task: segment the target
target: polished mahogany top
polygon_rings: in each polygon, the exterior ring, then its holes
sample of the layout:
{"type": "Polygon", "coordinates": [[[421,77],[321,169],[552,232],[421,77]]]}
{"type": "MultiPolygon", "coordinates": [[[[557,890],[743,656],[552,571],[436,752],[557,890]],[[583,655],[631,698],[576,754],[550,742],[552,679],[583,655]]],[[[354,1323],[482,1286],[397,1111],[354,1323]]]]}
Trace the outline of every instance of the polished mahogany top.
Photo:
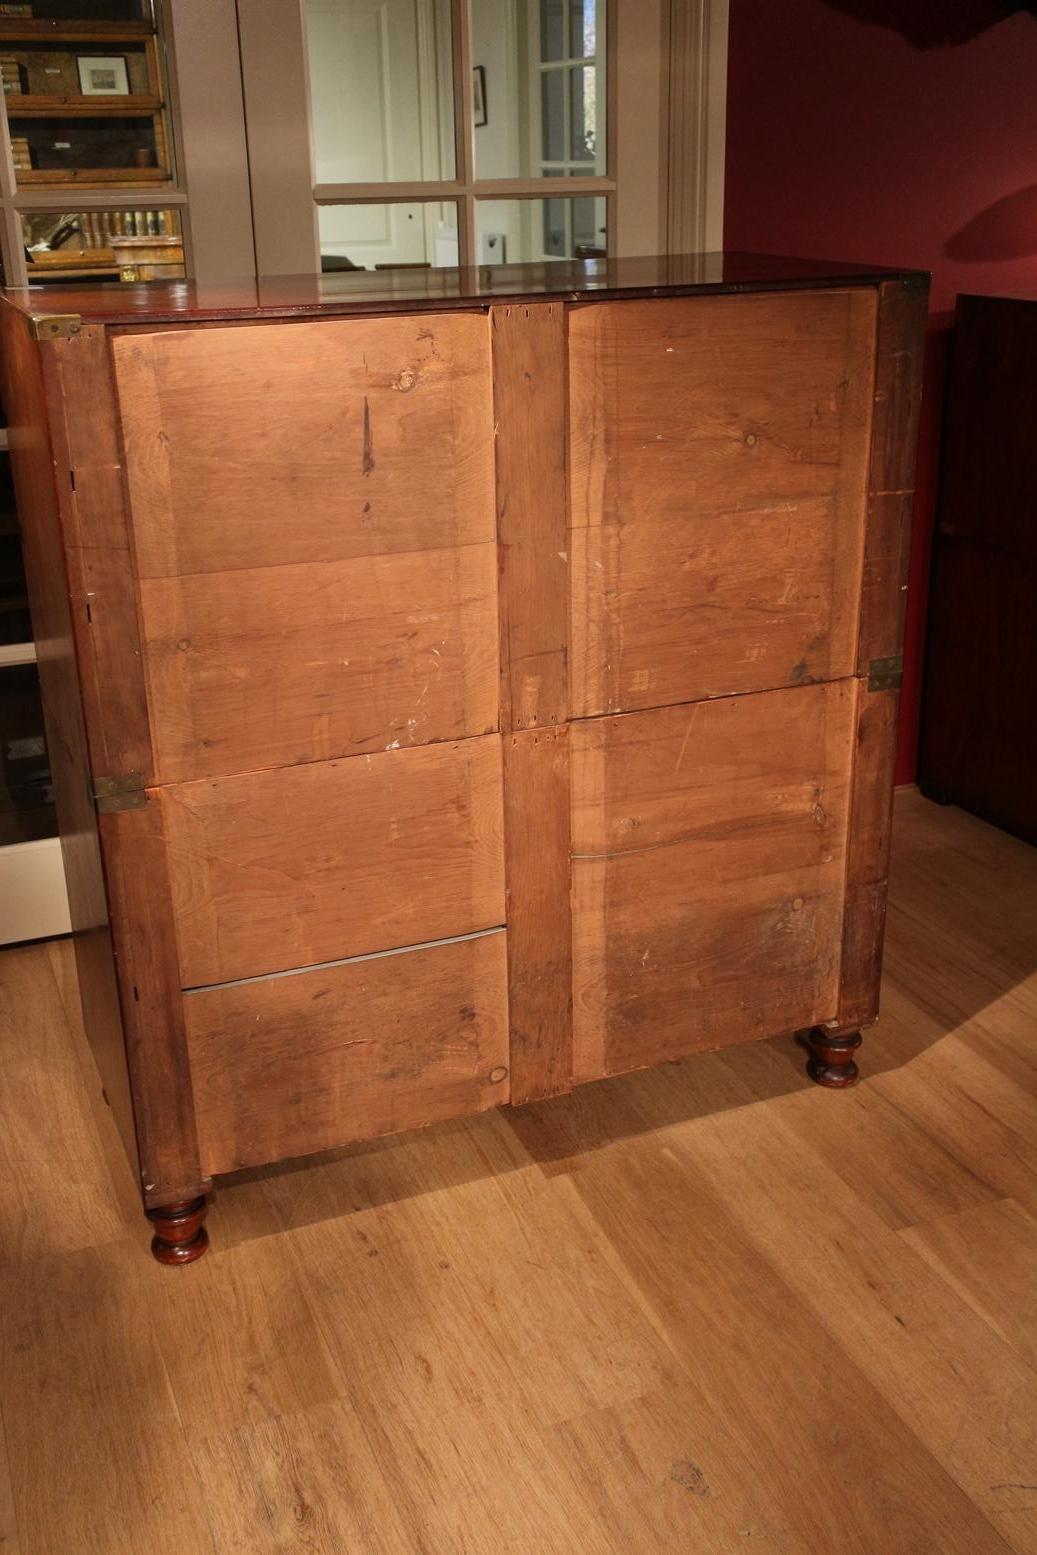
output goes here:
{"type": "Polygon", "coordinates": [[[451,309],[535,299],[599,300],[604,298],[872,285],[884,280],[925,279],[922,273],[856,264],[734,252],[717,252],[675,256],[654,256],[473,267],[334,272],[322,275],[273,277],[223,282],[172,281],[143,284],[41,285],[3,291],[0,296],[27,315],[78,314],[84,321],[117,324],[152,323],[451,309]]]}

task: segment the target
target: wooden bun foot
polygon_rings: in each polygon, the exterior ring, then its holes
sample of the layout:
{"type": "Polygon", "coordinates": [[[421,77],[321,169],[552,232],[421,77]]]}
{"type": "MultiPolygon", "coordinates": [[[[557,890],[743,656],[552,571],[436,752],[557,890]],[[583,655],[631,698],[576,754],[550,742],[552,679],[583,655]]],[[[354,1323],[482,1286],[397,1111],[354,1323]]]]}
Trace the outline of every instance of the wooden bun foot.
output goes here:
{"type": "Polygon", "coordinates": [[[203,1224],[207,1209],[206,1199],[204,1195],[195,1199],[149,1209],[145,1213],[155,1229],[150,1249],[156,1260],[165,1265],[180,1265],[192,1263],[203,1256],[209,1245],[208,1236],[203,1224]]]}
{"type": "Polygon", "coordinates": [[[833,1035],[820,1026],[799,1034],[798,1040],[810,1055],[806,1066],[808,1076],[818,1084],[830,1088],[843,1088],[853,1085],[859,1079],[859,1070],[853,1056],[862,1041],[861,1032],[833,1035]]]}

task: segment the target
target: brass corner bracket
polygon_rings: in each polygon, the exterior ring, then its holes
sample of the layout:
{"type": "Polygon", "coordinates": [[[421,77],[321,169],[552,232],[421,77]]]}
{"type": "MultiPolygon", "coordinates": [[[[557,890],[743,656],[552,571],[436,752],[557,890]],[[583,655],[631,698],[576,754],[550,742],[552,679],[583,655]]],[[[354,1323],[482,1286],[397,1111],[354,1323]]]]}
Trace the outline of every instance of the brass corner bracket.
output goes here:
{"type": "Polygon", "coordinates": [[[144,785],[144,775],[138,771],[118,776],[97,778],[92,791],[92,796],[99,814],[142,808],[147,805],[147,795],[144,785]]]}
{"type": "Polygon", "coordinates": [[[897,655],[870,660],[868,667],[868,692],[899,689],[902,683],[903,655],[897,655]]]}
{"type": "Polygon", "coordinates": [[[78,333],[82,326],[82,317],[78,314],[65,314],[54,313],[30,315],[30,333],[38,341],[45,341],[70,338],[78,333]]]}

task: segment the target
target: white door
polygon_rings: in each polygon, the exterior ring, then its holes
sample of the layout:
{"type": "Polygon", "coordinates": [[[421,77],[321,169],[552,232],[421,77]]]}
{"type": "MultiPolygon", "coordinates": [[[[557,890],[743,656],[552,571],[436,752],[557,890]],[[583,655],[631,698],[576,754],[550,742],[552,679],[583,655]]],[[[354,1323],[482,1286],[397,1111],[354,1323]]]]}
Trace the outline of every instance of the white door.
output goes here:
{"type": "MultiPolygon", "coordinates": [[[[396,183],[442,178],[440,90],[437,67],[437,26],[443,25],[440,10],[431,0],[306,0],[306,23],[315,179],[319,184],[396,183]]],[[[372,203],[324,207],[320,214],[321,254],[342,256],[368,269],[380,264],[421,264],[433,261],[437,229],[436,213],[419,204],[372,203]]]]}

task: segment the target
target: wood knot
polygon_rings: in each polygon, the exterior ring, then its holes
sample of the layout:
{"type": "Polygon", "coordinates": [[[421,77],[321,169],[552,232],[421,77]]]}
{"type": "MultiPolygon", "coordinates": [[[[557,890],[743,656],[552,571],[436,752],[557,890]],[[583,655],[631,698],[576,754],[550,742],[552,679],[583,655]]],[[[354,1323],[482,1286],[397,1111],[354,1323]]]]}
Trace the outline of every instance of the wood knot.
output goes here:
{"type": "Polygon", "coordinates": [[[500,1083],[507,1077],[508,1071],[506,1067],[502,1066],[498,1066],[490,1071],[489,1078],[490,1082],[495,1084],[500,1083]]]}

